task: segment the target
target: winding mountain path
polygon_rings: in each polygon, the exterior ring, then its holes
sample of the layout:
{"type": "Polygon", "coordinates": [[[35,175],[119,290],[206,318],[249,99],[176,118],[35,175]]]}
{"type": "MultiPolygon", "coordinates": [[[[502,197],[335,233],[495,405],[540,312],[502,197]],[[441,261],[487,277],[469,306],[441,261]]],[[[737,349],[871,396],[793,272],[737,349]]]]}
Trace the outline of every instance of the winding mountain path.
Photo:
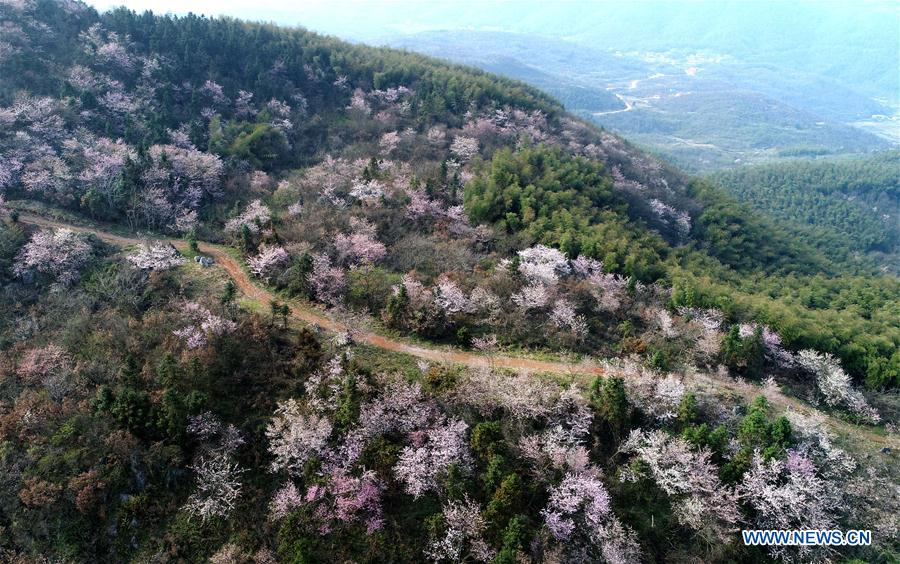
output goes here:
{"type": "MultiPolygon", "coordinates": [[[[449,350],[415,345],[405,341],[383,336],[370,331],[354,331],[354,341],[390,351],[407,354],[430,361],[460,364],[475,367],[489,367],[506,368],[531,372],[542,372],[572,374],[601,374],[604,370],[594,363],[569,363],[500,355],[487,355],[455,350],[449,350]]],[[[283,300],[268,290],[256,284],[242,267],[223,247],[198,241],[200,253],[213,257],[218,265],[224,269],[245,296],[266,305],[273,299],[283,300]]],[[[20,222],[45,227],[70,229],[74,231],[94,233],[100,239],[117,246],[135,245],[148,240],[137,236],[128,236],[101,230],[91,227],[80,226],[27,213],[21,213],[20,222]]],[[[333,332],[348,331],[348,326],[310,307],[288,302],[292,317],[333,332]]],[[[171,238],[168,242],[181,249],[187,248],[186,241],[171,238]]]]}
{"type": "MultiPolygon", "coordinates": [[[[593,362],[573,363],[549,361],[502,355],[487,355],[457,350],[451,350],[415,345],[406,341],[384,336],[370,331],[354,332],[354,340],[382,349],[405,354],[433,362],[452,363],[481,368],[505,368],[520,371],[578,375],[597,375],[609,371],[593,362]]],[[[742,397],[748,402],[760,395],[765,395],[771,404],[777,408],[793,410],[807,416],[821,417],[823,422],[835,432],[869,443],[874,448],[889,447],[900,451],[900,441],[896,435],[882,434],[868,427],[855,425],[824,413],[793,397],[788,396],[777,390],[767,389],[751,383],[724,378],[711,374],[694,374],[690,383],[695,387],[718,393],[726,392],[742,397]]],[[[241,265],[221,246],[200,242],[198,246],[202,253],[213,257],[232,279],[245,296],[260,303],[266,304],[279,297],[253,282],[241,265]]],[[[70,229],[74,231],[92,233],[102,240],[117,246],[129,246],[138,244],[149,239],[136,236],[124,235],[91,227],[81,226],[22,212],[18,221],[42,227],[70,229]]],[[[288,303],[293,318],[335,332],[347,331],[348,325],[327,316],[314,308],[294,303],[288,303]]],[[[188,244],[181,239],[169,239],[170,243],[183,250],[188,244]]]]}

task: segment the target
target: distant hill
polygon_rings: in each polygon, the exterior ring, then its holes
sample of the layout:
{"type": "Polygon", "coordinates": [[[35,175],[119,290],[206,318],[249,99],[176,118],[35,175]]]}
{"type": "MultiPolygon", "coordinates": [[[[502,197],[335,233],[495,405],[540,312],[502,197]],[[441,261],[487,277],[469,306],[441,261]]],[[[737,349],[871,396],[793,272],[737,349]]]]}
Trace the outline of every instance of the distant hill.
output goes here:
{"type": "Polygon", "coordinates": [[[622,52],[596,42],[590,45],[538,35],[463,30],[426,32],[388,38],[389,44],[468,64],[528,82],[553,94],[572,112],[623,135],[689,170],[706,170],[796,156],[868,152],[889,147],[889,141],[875,134],[881,125],[870,116],[894,112],[890,108],[827,77],[807,72],[787,71],[776,66],[742,61],[728,55],[679,49],[657,53],[640,51],[622,52]],[[855,127],[862,120],[870,126],[867,130],[855,127]]]}
{"type": "Polygon", "coordinates": [[[888,151],[867,157],[820,160],[793,160],[772,164],[744,167],[717,172],[709,177],[711,181],[724,187],[742,201],[756,209],[807,230],[823,249],[833,252],[862,252],[885,253],[889,256],[884,262],[887,266],[895,269],[900,232],[900,151],[888,151]]]}

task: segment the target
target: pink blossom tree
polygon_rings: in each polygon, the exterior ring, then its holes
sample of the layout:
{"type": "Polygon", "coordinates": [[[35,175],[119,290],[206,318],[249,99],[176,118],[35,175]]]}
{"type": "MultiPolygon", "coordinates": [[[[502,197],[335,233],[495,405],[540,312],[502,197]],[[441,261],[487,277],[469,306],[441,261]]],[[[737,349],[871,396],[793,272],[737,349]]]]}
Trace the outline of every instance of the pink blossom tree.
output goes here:
{"type": "Polygon", "coordinates": [[[268,223],[271,217],[271,212],[269,208],[259,200],[252,200],[240,215],[226,222],[225,227],[225,231],[231,233],[239,233],[243,227],[247,227],[252,233],[258,233],[261,225],[268,223]]]}
{"type": "Polygon", "coordinates": [[[216,315],[206,308],[195,302],[186,302],[183,307],[183,311],[189,324],[181,329],[173,331],[174,335],[180,338],[188,349],[195,349],[205,346],[208,342],[210,337],[216,337],[233,332],[236,328],[236,324],[232,321],[216,315]]]}
{"type": "Polygon", "coordinates": [[[341,303],[346,286],[346,276],[344,270],[338,267],[332,266],[330,258],[325,254],[318,254],[313,256],[313,269],[309,276],[308,280],[317,299],[322,302],[333,306],[337,306],[341,303]]]}
{"type": "Polygon", "coordinates": [[[276,491],[269,505],[269,516],[272,521],[279,521],[289,515],[295,510],[304,505],[304,499],[297,487],[292,481],[288,481],[283,487],[276,491]]]}
{"type": "Polygon", "coordinates": [[[382,154],[388,156],[398,148],[401,141],[401,135],[397,130],[383,134],[379,142],[379,146],[382,154]]]}
{"type": "Polygon", "coordinates": [[[562,543],[567,552],[589,558],[619,564],[623,564],[640,561],[641,553],[635,533],[623,525],[611,511],[609,493],[595,473],[585,474],[567,473],[560,484],[550,488],[548,504],[542,512],[546,526],[553,538],[562,543]]]}
{"type": "Polygon", "coordinates": [[[588,333],[587,319],[582,315],[577,313],[572,303],[564,298],[556,301],[550,313],[550,320],[553,326],[558,329],[568,331],[575,337],[580,340],[586,337],[588,333]]]}
{"type": "Polygon", "coordinates": [[[334,242],[339,258],[343,262],[347,262],[358,265],[371,265],[383,259],[387,253],[386,247],[376,239],[373,226],[367,223],[358,221],[353,227],[354,231],[349,234],[338,233],[334,238],[334,242]]]}

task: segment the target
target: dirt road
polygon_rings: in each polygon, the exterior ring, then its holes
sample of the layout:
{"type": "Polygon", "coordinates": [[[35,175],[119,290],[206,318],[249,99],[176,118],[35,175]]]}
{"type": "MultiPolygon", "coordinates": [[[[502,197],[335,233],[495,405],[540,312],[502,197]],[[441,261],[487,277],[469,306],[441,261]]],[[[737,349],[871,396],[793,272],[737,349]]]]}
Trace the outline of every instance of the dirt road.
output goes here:
{"type": "MultiPolygon", "coordinates": [[[[450,350],[421,346],[367,331],[354,333],[354,341],[391,351],[408,354],[428,361],[460,364],[472,367],[487,367],[506,368],[520,371],[580,375],[604,374],[604,368],[594,363],[571,363],[548,361],[502,355],[486,355],[457,350],[450,350]]],[[[843,435],[866,441],[874,448],[885,446],[900,450],[900,441],[896,436],[880,434],[868,427],[855,425],[821,412],[801,401],[775,390],[767,390],[757,385],[709,374],[694,375],[689,385],[715,392],[736,394],[749,402],[759,395],[765,395],[772,405],[781,409],[791,409],[806,415],[821,415],[825,423],[833,430],[843,435]]],[[[232,279],[245,296],[265,305],[278,297],[254,282],[242,267],[223,247],[200,242],[198,247],[202,253],[213,257],[232,279]]],[[[19,221],[44,227],[67,228],[76,231],[93,233],[102,240],[117,246],[127,246],[141,243],[144,239],[66,223],[22,212],[19,221]]],[[[290,302],[291,317],[333,332],[347,331],[347,326],[310,307],[290,302]]],[[[175,239],[168,241],[182,249],[188,245],[182,240],[175,239]]]]}

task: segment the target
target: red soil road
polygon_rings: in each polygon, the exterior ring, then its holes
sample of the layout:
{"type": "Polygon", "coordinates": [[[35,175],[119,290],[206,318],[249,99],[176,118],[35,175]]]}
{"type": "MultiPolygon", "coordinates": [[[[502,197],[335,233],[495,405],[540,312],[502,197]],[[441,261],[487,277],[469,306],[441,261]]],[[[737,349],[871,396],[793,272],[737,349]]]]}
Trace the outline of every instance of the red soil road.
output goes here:
{"type": "MultiPolygon", "coordinates": [[[[485,355],[456,350],[445,350],[420,346],[371,332],[354,333],[356,341],[386,350],[406,354],[434,362],[454,363],[474,367],[506,368],[520,371],[578,375],[595,375],[604,373],[604,368],[594,363],[569,363],[500,355],[485,355]]],[[[900,450],[900,441],[896,435],[881,434],[868,427],[855,425],[821,412],[798,399],[751,383],[720,377],[713,374],[694,374],[690,378],[693,387],[715,393],[730,393],[741,397],[748,402],[764,394],[772,405],[781,409],[790,409],[808,416],[821,416],[828,427],[842,435],[869,443],[869,448],[886,446],[900,450]]],[[[245,271],[222,247],[200,242],[198,247],[202,253],[213,257],[232,279],[245,296],[260,303],[267,303],[277,296],[254,283],[245,271]]],[[[140,243],[146,239],[113,233],[89,227],[78,226],[22,212],[19,221],[44,227],[65,228],[75,231],[93,233],[102,240],[118,246],[128,246],[140,243]]],[[[311,308],[289,303],[292,317],[334,332],[347,331],[347,326],[311,308]]],[[[178,248],[186,248],[187,244],[182,240],[173,239],[168,241],[178,248]]]]}
{"type": "MultiPolygon", "coordinates": [[[[444,350],[417,345],[365,331],[353,334],[356,341],[390,351],[407,354],[430,361],[460,364],[475,367],[495,367],[526,371],[572,374],[599,374],[603,372],[602,368],[594,364],[586,363],[576,364],[498,355],[489,356],[462,351],[444,350]]],[[[200,242],[198,246],[201,252],[214,258],[217,264],[224,269],[244,295],[253,300],[265,304],[278,297],[254,283],[243,268],[222,247],[200,242]]],[[[76,231],[93,233],[100,239],[118,246],[128,246],[140,243],[145,239],[103,231],[89,227],[78,226],[22,212],[20,221],[44,227],[67,228],[76,231]]],[[[347,331],[347,326],[311,308],[289,303],[292,317],[334,332],[347,331]]],[[[177,247],[185,249],[186,243],[182,240],[168,240],[177,247]]]]}

